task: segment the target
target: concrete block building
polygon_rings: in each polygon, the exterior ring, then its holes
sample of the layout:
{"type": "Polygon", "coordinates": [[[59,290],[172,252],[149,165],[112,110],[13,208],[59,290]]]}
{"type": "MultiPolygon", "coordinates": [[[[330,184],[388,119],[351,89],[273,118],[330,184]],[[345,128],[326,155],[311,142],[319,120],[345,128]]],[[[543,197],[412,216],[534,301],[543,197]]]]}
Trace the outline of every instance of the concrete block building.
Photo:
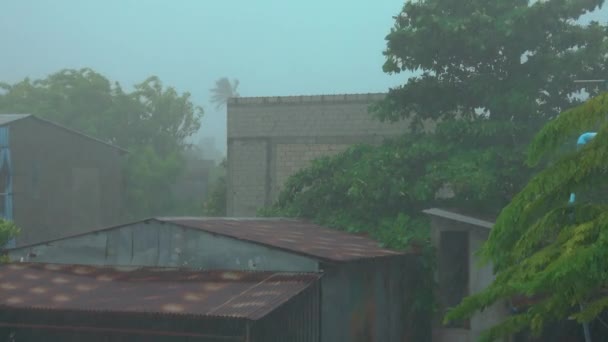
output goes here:
{"type": "Polygon", "coordinates": [[[455,322],[447,326],[441,325],[441,319],[448,309],[460,303],[464,297],[479,292],[491,284],[494,279],[493,269],[491,265],[479,267],[477,258],[475,254],[487,239],[494,223],[446,210],[434,208],[423,211],[431,217],[431,240],[437,251],[437,265],[436,278],[438,286],[437,295],[438,309],[433,331],[433,342],[473,342],[477,341],[481,332],[497,324],[510,315],[508,303],[497,303],[485,309],[483,313],[474,315],[470,320],[455,322]]]}
{"type": "Polygon", "coordinates": [[[371,104],[384,98],[385,94],[354,94],[346,95],[243,98],[233,98],[227,104],[228,146],[227,208],[228,216],[243,217],[255,216],[257,210],[272,203],[277,197],[282,185],[287,178],[302,168],[308,166],[313,159],[338,153],[356,143],[380,143],[383,139],[400,135],[408,130],[408,122],[383,123],[373,118],[368,109],[371,104]]]}

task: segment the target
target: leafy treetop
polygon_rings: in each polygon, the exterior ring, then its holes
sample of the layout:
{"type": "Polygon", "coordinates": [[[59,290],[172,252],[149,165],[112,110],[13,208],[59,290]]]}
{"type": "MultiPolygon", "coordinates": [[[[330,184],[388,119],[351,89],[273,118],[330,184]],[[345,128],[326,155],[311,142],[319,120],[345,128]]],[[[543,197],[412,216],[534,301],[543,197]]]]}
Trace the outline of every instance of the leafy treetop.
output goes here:
{"type": "MultiPolygon", "coordinates": [[[[480,113],[500,121],[515,120],[537,125],[580,102],[581,98],[570,96],[586,86],[574,83],[574,79],[590,79],[606,73],[608,45],[606,27],[595,22],[586,26],[578,25],[576,19],[602,5],[604,0],[569,1],[555,0],[540,1],[514,0],[421,0],[406,3],[387,39],[385,72],[397,73],[407,70],[418,74],[404,85],[391,90],[387,100],[379,106],[381,119],[395,120],[416,113],[417,123],[421,118],[450,119],[457,113],[463,117],[474,117],[480,113]]],[[[598,89],[586,89],[592,97],[598,93],[598,89]]]]}
{"type": "Polygon", "coordinates": [[[605,116],[608,111],[608,93],[604,93],[573,109],[566,111],[546,125],[536,136],[529,149],[529,163],[536,164],[545,156],[555,156],[556,151],[563,151],[563,143],[576,143],[571,137],[588,130],[597,131],[598,135],[579,151],[565,152],[531,180],[528,184],[502,211],[482,251],[482,256],[495,265],[497,276],[492,285],[482,292],[467,298],[447,316],[448,320],[469,316],[495,302],[517,295],[537,296],[538,301],[525,312],[510,317],[506,321],[487,332],[484,339],[490,342],[493,338],[529,328],[538,334],[547,323],[573,317],[581,322],[593,320],[608,307],[608,298],[604,295],[608,282],[608,201],[605,195],[608,183],[606,161],[608,157],[608,123],[605,116]],[[570,192],[577,193],[577,201],[573,207],[567,206],[570,192]],[[579,312],[578,304],[585,308],[579,312]]]}
{"type": "Polygon", "coordinates": [[[78,70],[62,70],[43,79],[33,81],[29,79],[13,84],[0,83],[0,113],[29,113],[48,119],[130,150],[127,163],[128,201],[130,216],[140,216],[158,215],[171,209],[172,204],[170,187],[183,166],[182,153],[188,145],[186,139],[199,130],[203,109],[193,105],[189,93],[179,94],[173,87],[165,87],[157,77],[151,77],[133,87],[132,92],[127,92],[117,83],[112,83],[102,75],[90,69],[86,68],[78,70]]]}
{"type": "Polygon", "coordinates": [[[225,106],[229,99],[234,97],[238,97],[240,96],[238,92],[239,80],[235,79],[231,82],[227,77],[223,77],[215,81],[215,86],[210,90],[211,94],[211,102],[215,104],[217,109],[225,106]]]}

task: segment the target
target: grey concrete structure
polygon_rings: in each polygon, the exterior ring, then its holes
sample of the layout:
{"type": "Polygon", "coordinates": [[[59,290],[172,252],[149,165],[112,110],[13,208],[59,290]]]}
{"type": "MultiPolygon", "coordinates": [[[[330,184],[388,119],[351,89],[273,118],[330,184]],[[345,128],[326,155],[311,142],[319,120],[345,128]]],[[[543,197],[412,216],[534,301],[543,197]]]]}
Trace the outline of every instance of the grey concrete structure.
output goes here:
{"type": "MultiPolygon", "coordinates": [[[[123,157],[127,151],[57,124],[30,115],[10,114],[0,114],[0,127],[11,133],[8,145],[12,157],[11,170],[12,193],[8,194],[6,188],[0,189],[2,194],[10,197],[13,203],[12,219],[22,230],[16,241],[18,246],[57,238],[95,228],[120,223],[123,219],[123,202],[125,185],[123,179],[123,157]]],[[[2,205],[7,200],[3,196],[2,205]]]]}
{"type": "Polygon", "coordinates": [[[254,216],[258,209],[273,202],[280,191],[282,185],[288,177],[304,167],[308,166],[313,159],[338,153],[357,143],[380,143],[384,138],[397,136],[407,131],[409,125],[406,121],[395,123],[383,123],[373,118],[368,109],[371,104],[384,98],[384,94],[347,95],[245,98],[235,98],[230,100],[227,106],[228,116],[228,147],[227,208],[229,216],[241,217],[254,216]]]}
{"type": "Polygon", "coordinates": [[[491,264],[479,268],[478,259],[475,254],[487,239],[491,230],[493,223],[446,210],[434,208],[423,211],[431,217],[431,240],[436,248],[438,261],[436,278],[438,283],[438,295],[439,313],[433,329],[433,342],[473,342],[477,341],[481,332],[499,323],[509,315],[507,303],[498,303],[485,309],[483,313],[474,315],[469,321],[457,322],[448,326],[443,326],[440,321],[446,311],[460,302],[464,297],[481,291],[492,283],[494,276],[491,264]]]}
{"type": "Polygon", "coordinates": [[[125,266],[167,266],[199,269],[252,270],[323,273],[321,280],[321,341],[349,341],[362,342],[373,341],[400,342],[406,340],[412,331],[408,309],[413,299],[409,290],[416,279],[414,272],[417,255],[383,249],[368,238],[324,228],[301,221],[282,219],[197,219],[159,218],[110,228],[48,242],[12,249],[7,252],[11,260],[50,263],[125,266]]]}

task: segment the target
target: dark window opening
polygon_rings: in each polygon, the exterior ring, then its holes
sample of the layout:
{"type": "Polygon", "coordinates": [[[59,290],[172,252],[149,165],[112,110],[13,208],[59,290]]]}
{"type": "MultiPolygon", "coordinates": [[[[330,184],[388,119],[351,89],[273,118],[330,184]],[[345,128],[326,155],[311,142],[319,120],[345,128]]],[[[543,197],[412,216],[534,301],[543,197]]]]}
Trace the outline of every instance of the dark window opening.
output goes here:
{"type": "MultiPolygon", "coordinates": [[[[450,308],[454,307],[460,303],[469,293],[469,232],[453,231],[441,232],[440,239],[438,276],[440,292],[440,302],[443,315],[450,308]]],[[[449,324],[448,327],[455,328],[469,328],[469,320],[455,321],[449,324]]]]}

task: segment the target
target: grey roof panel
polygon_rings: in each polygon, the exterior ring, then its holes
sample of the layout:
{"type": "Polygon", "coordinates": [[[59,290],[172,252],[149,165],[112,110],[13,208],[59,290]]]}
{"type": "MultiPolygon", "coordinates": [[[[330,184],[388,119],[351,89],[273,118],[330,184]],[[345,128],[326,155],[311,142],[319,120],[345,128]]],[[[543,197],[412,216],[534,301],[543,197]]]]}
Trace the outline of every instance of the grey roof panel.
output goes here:
{"type": "Polygon", "coordinates": [[[494,223],[482,220],[472,217],[436,208],[429,209],[423,210],[424,213],[429,215],[443,218],[455,221],[472,225],[489,229],[492,229],[494,223]]]}
{"type": "Polygon", "coordinates": [[[81,132],[67,127],[52,121],[40,118],[36,116],[29,114],[0,114],[0,126],[7,125],[26,118],[30,117],[39,121],[40,122],[53,126],[57,128],[62,129],[68,132],[82,137],[102,144],[118,150],[122,153],[128,153],[127,150],[97,138],[93,137],[81,132]]]}
{"type": "Polygon", "coordinates": [[[32,116],[29,114],[0,114],[0,126],[12,123],[19,120],[32,116]]]}

